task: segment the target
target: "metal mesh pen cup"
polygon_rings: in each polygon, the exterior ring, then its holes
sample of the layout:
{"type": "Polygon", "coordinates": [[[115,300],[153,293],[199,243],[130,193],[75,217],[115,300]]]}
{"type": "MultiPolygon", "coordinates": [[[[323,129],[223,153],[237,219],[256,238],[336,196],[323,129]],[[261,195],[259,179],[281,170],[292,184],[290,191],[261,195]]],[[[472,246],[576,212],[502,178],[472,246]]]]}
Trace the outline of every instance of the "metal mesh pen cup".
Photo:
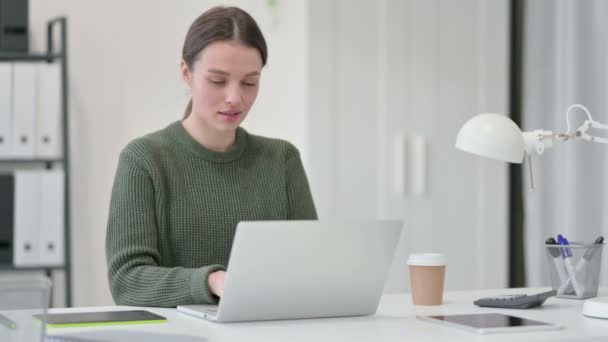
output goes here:
{"type": "Polygon", "coordinates": [[[573,242],[568,245],[546,245],[552,288],[557,291],[557,297],[565,298],[582,299],[596,297],[598,290],[601,263],[603,244],[585,244],[573,242]]]}

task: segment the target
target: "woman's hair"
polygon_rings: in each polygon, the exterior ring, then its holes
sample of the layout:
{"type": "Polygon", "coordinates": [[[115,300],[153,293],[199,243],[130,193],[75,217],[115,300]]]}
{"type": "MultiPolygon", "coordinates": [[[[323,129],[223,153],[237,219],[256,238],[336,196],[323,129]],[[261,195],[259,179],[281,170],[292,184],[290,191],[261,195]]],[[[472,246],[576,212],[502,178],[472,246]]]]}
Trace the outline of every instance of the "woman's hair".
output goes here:
{"type": "MultiPolygon", "coordinates": [[[[262,61],[262,66],[266,65],[267,57],[267,46],[262,33],[254,19],[248,13],[241,9],[236,7],[223,7],[219,6],[210,9],[199,16],[191,25],[186,35],[183,47],[182,57],[189,69],[193,71],[193,66],[203,49],[210,44],[217,41],[237,41],[242,43],[247,46],[255,48],[259,51],[262,61]]],[[[192,100],[191,98],[184,115],[184,119],[190,114],[192,107],[192,100]]]]}

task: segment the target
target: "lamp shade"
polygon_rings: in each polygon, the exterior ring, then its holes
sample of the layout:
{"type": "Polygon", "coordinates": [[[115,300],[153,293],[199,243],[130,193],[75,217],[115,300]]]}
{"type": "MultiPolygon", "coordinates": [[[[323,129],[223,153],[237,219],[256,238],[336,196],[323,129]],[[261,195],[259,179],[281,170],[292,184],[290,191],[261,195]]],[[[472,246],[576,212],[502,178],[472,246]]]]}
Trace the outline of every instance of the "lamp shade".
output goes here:
{"type": "Polygon", "coordinates": [[[483,113],[477,115],[470,119],[463,125],[458,134],[456,141],[456,148],[476,155],[513,163],[522,163],[525,153],[525,146],[523,134],[519,127],[509,118],[503,115],[492,113],[483,113]]]}

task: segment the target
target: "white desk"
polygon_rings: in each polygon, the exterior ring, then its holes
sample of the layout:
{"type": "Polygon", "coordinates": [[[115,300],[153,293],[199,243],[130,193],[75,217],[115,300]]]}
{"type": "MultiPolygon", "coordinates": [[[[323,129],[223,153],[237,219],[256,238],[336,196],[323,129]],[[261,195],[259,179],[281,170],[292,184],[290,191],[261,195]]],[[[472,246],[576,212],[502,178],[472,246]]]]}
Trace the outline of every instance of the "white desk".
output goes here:
{"type": "MultiPolygon", "coordinates": [[[[410,294],[384,295],[376,315],[364,317],[277,321],[220,324],[207,321],[179,313],[175,309],[159,308],[142,308],[167,317],[168,323],[110,327],[49,329],[49,335],[68,335],[76,333],[80,335],[86,332],[100,334],[102,330],[109,331],[134,331],[150,333],[179,334],[200,337],[202,341],[344,341],[352,342],[359,341],[480,341],[608,341],[608,320],[588,318],[582,315],[582,301],[578,300],[551,298],[540,308],[521,310],[515,310],[480,308],[472,304],[473,300],[483,296],[514,293],[537,293],[549,289],[510,289],[452,292],[446,293],[443,306],[430,307],[412,306],[410,294]],[[418,315],[461,314],[483,312],[500,312],[537,320],[555,323],[564,326],[563,330],[489,335],[480,335],[463,330],[420,321],[415,318],[418,315]]],[[[126,310],[135,308],[124,307],[104,307],[61,309],[52,309],[51,312],[77,312],[111,310],[126,310]]],[[[608,289],[602,289],[600,295],[608,295],[608,289]]]]}

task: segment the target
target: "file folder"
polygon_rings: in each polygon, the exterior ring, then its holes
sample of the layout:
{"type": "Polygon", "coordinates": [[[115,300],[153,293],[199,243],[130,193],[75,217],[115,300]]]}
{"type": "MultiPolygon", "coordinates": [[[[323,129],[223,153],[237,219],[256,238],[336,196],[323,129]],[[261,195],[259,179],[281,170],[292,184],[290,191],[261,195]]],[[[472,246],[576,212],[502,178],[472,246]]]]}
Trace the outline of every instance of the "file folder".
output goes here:
{"type": "Polygon", "coordinates": [[[39,223],[40,237],[40,264],[43,266],[62,266],[64,262],[64,172],[60,169],[49,171],[41,172],[40,219],[39,223]]]}
{"type": "Polygon", "coordinates": [[[14,172],[14,237],[13,260],[14,266],[19,267],[38,266],[40,259],[39,238],[40,212],[40,199],[41,179],[40,175],[41,171],[35,170],[22,170],[14,172]]]}
{"type": "Polygon", "coordinates": [[[37,156],[41,158],[50,159],[60,158],[62,154],[61,115],[62,110],[61,105],[61,69],[59,63],[43,63],[39,65],[38,73],[38,96],[39,100],[37,114],[37,127],[35,147],[37,156]]]}
{"type": "Polygon", "coordinates": [[[36,99],[37,63],[31,63],[22,62],[13,64],[13,119],[13,158],[18,159],[30,158],[34,157],[34,142],[36,99]]]}
{"type": "Polygon", "coordinates": [[[12,151],[12,137],[11,133],[13,125],[12,124],[12,64],[8,63],[0,63],[0,94],[1,98],[0,103],[0,159],[7,159],[11,157],[12,151]]]}

